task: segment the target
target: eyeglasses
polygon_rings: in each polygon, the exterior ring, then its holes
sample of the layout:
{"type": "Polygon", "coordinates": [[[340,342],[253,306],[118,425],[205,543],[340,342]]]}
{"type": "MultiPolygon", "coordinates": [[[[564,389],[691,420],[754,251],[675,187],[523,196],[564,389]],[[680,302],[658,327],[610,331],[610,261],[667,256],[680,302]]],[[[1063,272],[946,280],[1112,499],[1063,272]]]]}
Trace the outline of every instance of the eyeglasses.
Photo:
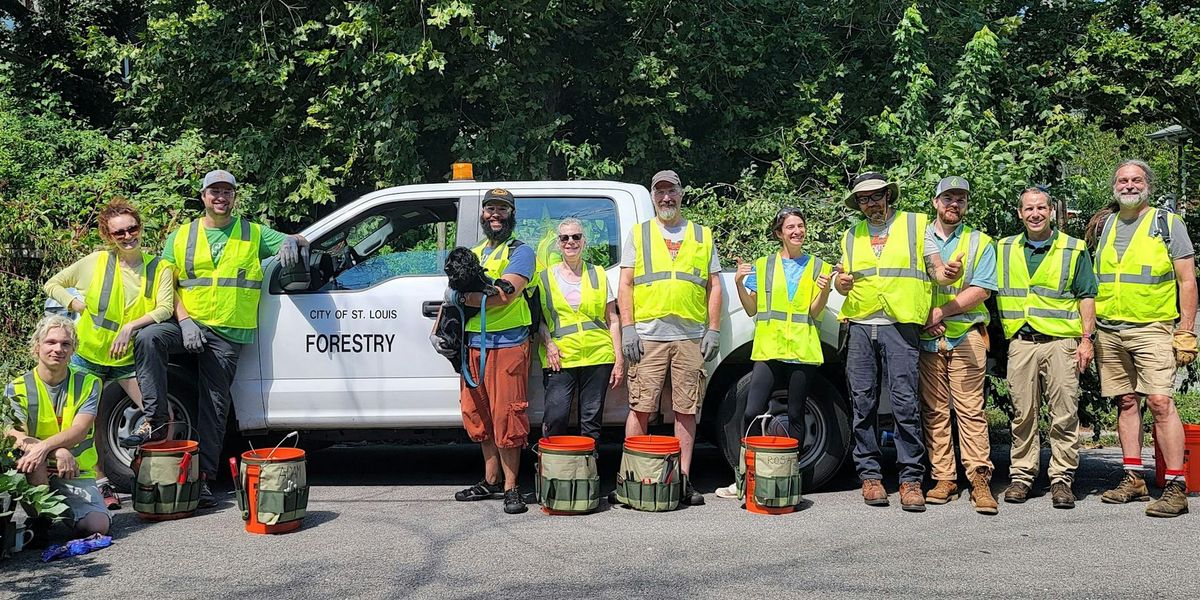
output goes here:
{"type": "Polygon", "coordinates": [[[142,229],[140,224],[123,229],[110,231],[110,235],[116,238],[120,238],[131,237],[137,234],[142,229]]]}
{"type": "Polygon", "coordinates": [[[208,194],[214,197],[218,197],[231,198],[235,196],[235,190],[229,189],[217,189],[209,188],[205,190],[208,194]]]}
{"type": "Polygon", "coordinates": [[[564,243],[570,240],[579,241],[583,239],[584,235],[581,233],[576,233],[572,234],[559,234],[558,236],[559,242],[564,243]]]}
{"type": "Polygon", "coordinates": [[[861,207],[876,202],[883,202],[887,197],[887,190],[882,190],[868,196],[856,196],[856,200],[861,207]]]}
{"type": "Polygon", "coordinates": [[[676,197],[680,196],[682,192],[681,188],[677,187],[674,187],[666,189],[653,189],[653,196],[656,198],[661,198],[670,196],[672,197],[676,197]]]}
{"type": "Polygon", "coordinates": [[[483,213],[487,214],[509,215],[512,211],[512,208],[505,205],[488,205],[483,208],[483,213]]]}

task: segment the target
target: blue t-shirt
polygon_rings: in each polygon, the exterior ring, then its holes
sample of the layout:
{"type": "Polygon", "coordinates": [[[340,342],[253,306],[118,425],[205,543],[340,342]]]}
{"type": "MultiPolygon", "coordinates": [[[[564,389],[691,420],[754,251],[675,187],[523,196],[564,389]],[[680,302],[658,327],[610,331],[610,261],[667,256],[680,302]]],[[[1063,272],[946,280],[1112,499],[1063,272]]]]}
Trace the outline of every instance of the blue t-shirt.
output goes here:
{"type": "MultiPolygon", "coordinates": [[[[993,292],[998,291],[996,250],[994,244],[990,244],[985,247],[979,260],[974,266],[970,285],[982,288],[993,292]]],[[[954,259],[952,255],[958,244],[963,227],[961,223],[950,236],[944,240],[938,235],[934,233],[926,237],[926,244],[933,240],[944,264],[954,259]]],[[[928,352],[937,352],[939,338],[929,340],[921,339],[921,350],[928,352]]],[[[954,338],[946,337],[946,346],[948,350],[956,347],[967,335],[954,338]]],[[[930,224],[931,231],[937,225],[930,224]]]]}
{"type": "MultiPolygon", "coordinates": [[[[509,262],[503,273],[519,275],[531,282],[535,271],[536,253],[527,243],[510,250],[509,262]]],[[[521,326],[516,328],[487,332],[487,348],[491,349],[512,347],[524,343],[529,335],[529,327],[521,326]]],[[[468,345],[473,348],[480,348],[480,334],[468,332],[468,345]]],[[[482,258],[486,259],[494,249],[485,246],[482,258]]],[[[517,298],[512,302],[525,302],[525,298],[517,298]]]]}
{"type": "MultiPolygon", "coordinates": [[[[791,258],[782,260],[789,301],[793,298],[799,286],[800,281],[805,269],[809,262],[810,255],[805,254],[798,258],[791,258]]],[[[752,292],[757,293],[757,274],[754,269],[751,273],[744,281],[744,285],[747,290],[752,292]]],[[[774,260],[774,255],[772,255],[770,260],[774,260]]]]}

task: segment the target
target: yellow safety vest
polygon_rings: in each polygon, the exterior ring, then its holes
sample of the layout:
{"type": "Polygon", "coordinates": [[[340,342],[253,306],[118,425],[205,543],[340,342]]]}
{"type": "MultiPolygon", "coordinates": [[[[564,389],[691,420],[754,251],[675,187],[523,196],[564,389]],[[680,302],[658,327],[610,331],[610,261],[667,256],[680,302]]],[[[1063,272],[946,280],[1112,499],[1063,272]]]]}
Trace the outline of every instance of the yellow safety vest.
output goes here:
{"type": "Polygon", "coordinates": [[[998,246],[997,259],[1000,282],[997,301],[1005,338],[1012,338],[1026,322],[1035,330],[1045,335],[1067,338],[1082,336],[1082,323],[1079,311],[1079,301],[1072,295],[1071,288],[1079,255],[1087,250],[1082,241],[1057,231],[1049,249],[1036,271],[1030,277],[1025,257],[1025,234],[1011,236],[1001,240],[998,246]]]}
{"type": "Polygon", "coordinates": [[[99,255],[92,280],[89,284],[84,299],[85,309],[77,326],[79,345],[77,352],[83,358],[95,364],[110,366],[120,366],[133,364],[133,344],[120,357],[111,357],[109,351],[121,328],[125,325],[141,317],[154,308],[157,289],[157,278],[160,258],[143,252],[141,270],[142,292],[133,303],[126,305],[124,287],[119,272],[119,260],[114,252],[106,252],[99,255]]]}
{"type": "MultiPolygon", "coordinates": [[[[503,306],[487,306],[487,328],[489,333],[531,325],[532,319],[526,298],[518,298],[503,306]]],[[[471,250],[479,257],[483,268],[490,279],[497,279],[502,276],[509,263],[511,241],[505,242],[493,249],[486,259],[482,256],[487,244],[486,240],[471,250]]],[[[466,331],[481,332],[481,316],[477,313],[467,321],[466,331]]],[[[525,288],[523,295],[536,288],[537,267],[535,262],[535,272],[525,288]]]]}
{"type": "Polygon", "coordinates": [[[676,257],[672,259],[659,225],[652,220],[634,226],[631,233],[635,253],[633,298],[634,302],[634,317],[639,323],[674,315],[698,323],[706,323],[708,319],[707,300],[707,287],[713,248],[713,237],[710,229],[694,222],[684,222],[685,235],[676,257]]]}
{"type": "Polygon", "coordinates": [[[867,221],[862,221],[846,232],[842,245],[842,252],[845,259],[844,269],[855,276],[854,285],[842,305],[839,318],[845,320],[865,319],[881,310],[897,322],[923,324],[927,319],[932,299],[932,291],[923,256],[924,242],[923,234],[928,223],[927,215],[898,211],[888,231],[888,238],[879,257],[875,256],[871,243],[867,221]]]}
{"type": "MultiPolygon", "coordinates": [[[[97,377],[69,367],[67,397],[59,419],[47,389],[34,370],[27,371],[23,376],[12,381],[15,397],[27,416],[24,425],[25,432],[43,441],[70,427],[78,410],[91,391],[102,384],[97,377]],[[30,403],[30,388],[36,390],[37,400],[30,403]]],[[[70,450],[76,461],[80,472],[77,478],[96,478],[95,467],[97,461],[97,454],[93,441],[94,425],[82,441],[70,450]]]]}
{"type": "MultiPolygon", "coordinates": [[[[963,253],[967,258],[962,277],[950,286],[933,285],[933,294],[932,307],[939,307],[953,300],[967,287],[971,285],[974,270],[987,248],[993,241],[989,236],[977,230],[964,226],[955,249],[950,255],[951,259],[963,253]]],[[[952,339],[961,337],[969,332],[972,327],[980,324],[987,325],[990,321],[989,312],[982,301],[977,306],[966,312],[944,318],[943,322],[946,328],[944,337],[952,339]]],[[[937,338],[923,332],[920,338],[928,340],[937,338]]]]}
{"type": "Polygon", "coordinates": [[[782,258],[778,253],[761,258],[755,262],[758,290],[756,294],[757,309],[751,359],[755,361],[783,360],[814,364],[824,363],[817,321],[810,317],[809,308],[820,292],[815,283],[818,276],[831,274],[831,267],[819,258],[811,257],[807,271],[811,276],[801,277],[794,295],[789,301],[787,285],[782,258]]]}
{"type": "Polygon", "coordinates": [[[1095,300],[1097,317],[1106,320],[1134,323],[1170,322],[1178,319],[1177,291],[1173,261],[1165,244],[1151,233],[1151,228],[1169,227],[1179,216],[1153,208],[1143,214],[1123,255],[1118,255],[1115,244],[1115,226],[1118,215],[1110,215],[1104,226],[1098,247],[1095,266],[1098,283],[1098,293],[1095,300]]]}
{"type": "Polygon", "coordinates": [[[184,307],[193,319],[209,326],[245,329],[257,328],[257,316],[263,275],[259,253],[261,234],[260,226],[238,217],[217,265],[213,264],[212,256],[205,231],[199,219],[184,225],[175,237],[173,249],[179,276],[179,294],[184,307]]]}
{"type": "MultiPolygon", "coordinates": [[[[584,263],[583,268],[587,275],[581,283],[581,303],[577,310],[570,306],[558,285],[557,278],[547,269],[540,274],[541,286],[541,300],[549,331],[560,351],[562,367],[566,368],[615,363],[615,353],[611,334],[605,323],[607,308],[608,285],[605,271],[597,266],[584,263]]],[[[540,348],[542,365],[547,366],[545,346],[540,348]]]]}

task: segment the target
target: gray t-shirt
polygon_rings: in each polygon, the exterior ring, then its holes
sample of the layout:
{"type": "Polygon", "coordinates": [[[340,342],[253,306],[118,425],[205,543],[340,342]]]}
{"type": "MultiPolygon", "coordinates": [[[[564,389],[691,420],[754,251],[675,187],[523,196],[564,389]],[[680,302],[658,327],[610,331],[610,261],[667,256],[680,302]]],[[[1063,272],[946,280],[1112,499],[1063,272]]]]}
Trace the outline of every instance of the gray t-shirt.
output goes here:
{"type": "MultiPolygon", "coordinates": [[[[1194,256],[1194,248],[1182,219],[1178,218],[1167,218],[1170,229],[1168,252],[1171,260],[1185,259],[1194,256]]],[[[1122,256],[1130,244],[1134,234],[1144,219],[1153,217],[1154,210],[1147,210],[1133,220],[1123,220],[1118,216],[1113,227],[1114,245],[1118,256],[1122,256]]],[[[1141,326],[1144,324],[1097,318],[1097,326],[1106,330],[1117,331],[1141,326]]],[[[1156,222],[1150,225],[1150,232],[1153,237],[1161,241],[1163,237],[1156,222]]]]}
{"type": "MultiPolygon", "coordinates": [[[[699,323],[680,317],[672,315],[657,319],[636,323],[636,331],[641,338],[653,341],[672,341],[703,338],[708,323],[699,323]]],[[[664,226],[657,218],[653,220],[658,225],[672,257],[675,257],[684,239],[688,221],[682,220],[678,225],[671,227],[664,226]]],[[[632,234],[624,241],[620,264],[621,268],[634,268],[636,257],[632,234]]],[[[715,239],[709,267],[710,275],[721,271],[715,239]]]]}
{"type": "MultiPolygon", "coordinates": [[[[44,384],[54,407],[55,413],[60,419],[68,398],[67,393],[70,377],[55,385],[44,384]]],[[[16,397],[14,385],[10,382],[5,389],[5,395],[8,399],[13,410],[16,421],[16,428],[24,431],[28,416],[24,408],[16,397]]],[[[84,400],[76,414],[96,415],[99,401],[99,386],[96,386],[84,400]]]]}

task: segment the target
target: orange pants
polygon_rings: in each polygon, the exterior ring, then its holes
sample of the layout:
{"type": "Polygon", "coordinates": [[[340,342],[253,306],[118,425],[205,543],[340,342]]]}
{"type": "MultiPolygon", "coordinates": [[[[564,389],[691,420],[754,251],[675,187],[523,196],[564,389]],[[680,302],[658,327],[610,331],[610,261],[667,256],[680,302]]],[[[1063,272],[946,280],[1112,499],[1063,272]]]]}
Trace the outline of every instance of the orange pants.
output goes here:
{"type": "Polygon", "coordinates": [[[491,439],[498,448],[522,448],[527,444],[530,427],[526,412],[530,354],[530,344],[526,342],[513,347],[488,350],[485,376],[481,380],[478,373],[480,350],[473,348],[469,349],[468,363],[471,378],[481,385],[473,390],[467,387],[464,379],[460,384],[460,404],[464,426],[471,440],[480,442],[491,439]]]}

